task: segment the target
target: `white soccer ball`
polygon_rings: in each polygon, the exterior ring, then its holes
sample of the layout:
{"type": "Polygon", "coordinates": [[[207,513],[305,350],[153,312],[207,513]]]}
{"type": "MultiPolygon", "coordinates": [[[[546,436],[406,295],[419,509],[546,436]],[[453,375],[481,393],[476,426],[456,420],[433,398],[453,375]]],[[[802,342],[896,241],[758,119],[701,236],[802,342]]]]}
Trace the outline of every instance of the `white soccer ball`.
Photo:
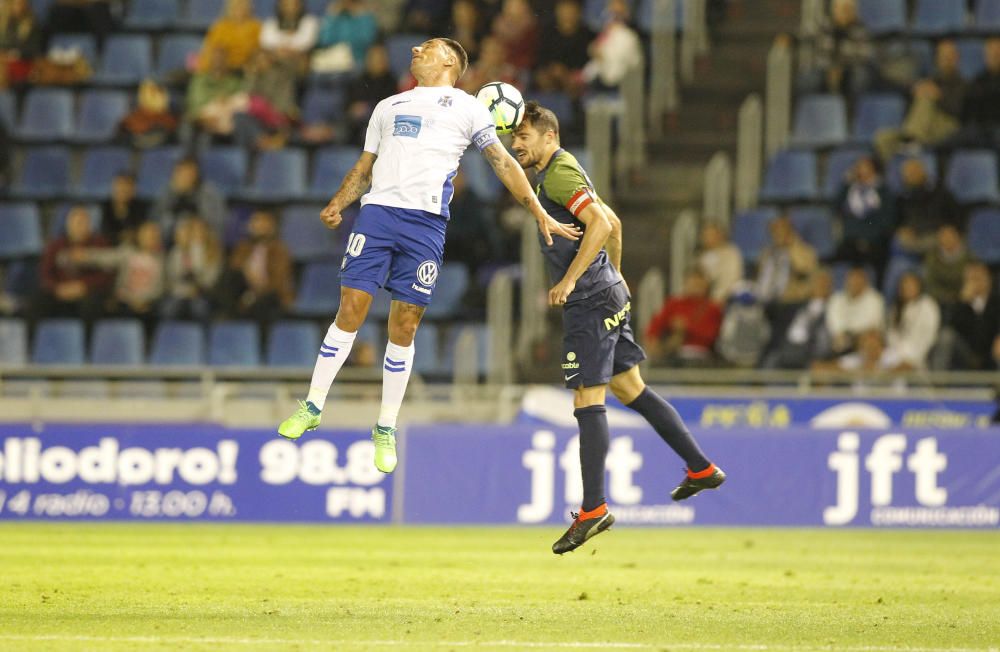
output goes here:
{"type": "Polygon", "coordinates": [[[521,122],[524,112],[524,101],[520,91],[512,85],[497,81],[487,83],[480,88],[476,94],[477,99],[488,109],[493,117],[497,133],[504,134],[512,132],[521,122]]]}

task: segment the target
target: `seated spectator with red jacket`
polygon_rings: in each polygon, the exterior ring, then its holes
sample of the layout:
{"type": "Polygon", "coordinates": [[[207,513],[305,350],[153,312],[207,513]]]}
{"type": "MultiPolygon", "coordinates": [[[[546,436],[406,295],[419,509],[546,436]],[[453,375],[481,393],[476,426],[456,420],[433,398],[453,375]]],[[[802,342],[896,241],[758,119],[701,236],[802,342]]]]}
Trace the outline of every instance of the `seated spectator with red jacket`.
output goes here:
{"type": "Polygon", "coordinates": [[[668,297],[660,312],[652,320],[645,333],[645,345],[652,360],[673,363],[700,363],[712,358],[712,349],[718,336],[723,316],[721,308],[709,298],[709,281],[700,269],[693,269],[686,274],[682,296],[668,297]]]}

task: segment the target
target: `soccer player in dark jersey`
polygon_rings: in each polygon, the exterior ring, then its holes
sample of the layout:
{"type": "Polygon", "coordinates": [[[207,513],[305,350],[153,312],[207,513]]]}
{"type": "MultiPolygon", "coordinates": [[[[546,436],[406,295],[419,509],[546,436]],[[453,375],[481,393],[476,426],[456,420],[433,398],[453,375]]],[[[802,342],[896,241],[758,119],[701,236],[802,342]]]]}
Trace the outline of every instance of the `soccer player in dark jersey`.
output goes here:
{"type": "Polygon", "coordinates": [[[563,306],[564,338],[564,379],[567,387],[574,390],[575,415],[580,429],[580,454],[584,493],[581,510],[567,531],[552,547],[556,555],[571,551],[615,522],[605,502],[605,460],[609,445],[609,431],[604,403],[607,388],[625,405],[642,415],[671,448],[687,463],[686,476],[670,495],[674,501],[684,500],[704,489],[718,488],[727,476],[705,456],[673,407],[644,384],[637,365],[646,358],[643,349],[635,342],[630,324],[630,295],[620,272],[622,245],[622,224],[613,210],[599,199],[589,178],[574,156],[560,147],[558,119],[551,111],[530,100],[526,103],[524,119],[514,134],[513,151],[521,167],[537,169],[536,189],[543,208],[558,221],[584,229],[584,236],[580,241],[554,240],[552,244],[540,243],[554,284],[549,293],[550,306],[563,306]]]}

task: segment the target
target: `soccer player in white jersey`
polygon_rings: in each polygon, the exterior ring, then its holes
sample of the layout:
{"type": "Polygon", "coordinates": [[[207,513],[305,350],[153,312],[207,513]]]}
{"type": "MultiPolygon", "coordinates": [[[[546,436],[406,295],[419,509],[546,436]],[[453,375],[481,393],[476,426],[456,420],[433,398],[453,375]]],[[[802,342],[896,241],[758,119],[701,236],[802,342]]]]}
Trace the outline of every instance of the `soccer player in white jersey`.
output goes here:
{"type": "Polygon", "coordinates": [[[293,440],[318,427],[330,386],[346,359],[379,287],[385,287],[393,295],[388,323],[389,337],[383,365],[383,389],[381,409],[372,436],[375,446],[375,463],[380,472],[391,473],[396,465],[395,438],[396,422],[414,360],[413,340],[426,306],[430,303],[441,264],[454,180],[462,154],[473,143],[489,161],[497,176],[520,203],[534,215],[544,240],[551,245],[553,234],[575,241],[581,231],[551,218],[542,207],[522,169],[497,138],[493,116],[474,97],[453,87],[469,65],[467,55],[458,42],[438,37],[412,48],[411,72],[419,84],[415,89],[383,99],[376,107],[369,122],[364,151],[320,216],[327,226],[335,229],[342,221],[341,212],[360,197],[362,208],[350,237],[341,270],[341,298],[339,310],[321,345],[307,398],[299,403],[299,409],[278,427],[279,434],[293,440]]]}

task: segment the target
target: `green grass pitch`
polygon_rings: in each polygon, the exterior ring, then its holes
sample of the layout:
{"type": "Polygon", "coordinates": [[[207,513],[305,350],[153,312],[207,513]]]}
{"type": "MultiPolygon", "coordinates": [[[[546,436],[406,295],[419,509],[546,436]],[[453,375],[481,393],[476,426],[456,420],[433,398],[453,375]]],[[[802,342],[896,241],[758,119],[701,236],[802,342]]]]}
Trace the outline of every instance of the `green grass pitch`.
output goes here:
{"type": "Polygon", "coordinates": [[[6,524],[0,526],[0,650],[568,650],[837,650],[865,652],[985,650],[1000,648],[1000,533],[994,532],[616,528],[561,559],[548,550],[560,532],[553,528],[439,528],[125,524],[6,524]]]}

